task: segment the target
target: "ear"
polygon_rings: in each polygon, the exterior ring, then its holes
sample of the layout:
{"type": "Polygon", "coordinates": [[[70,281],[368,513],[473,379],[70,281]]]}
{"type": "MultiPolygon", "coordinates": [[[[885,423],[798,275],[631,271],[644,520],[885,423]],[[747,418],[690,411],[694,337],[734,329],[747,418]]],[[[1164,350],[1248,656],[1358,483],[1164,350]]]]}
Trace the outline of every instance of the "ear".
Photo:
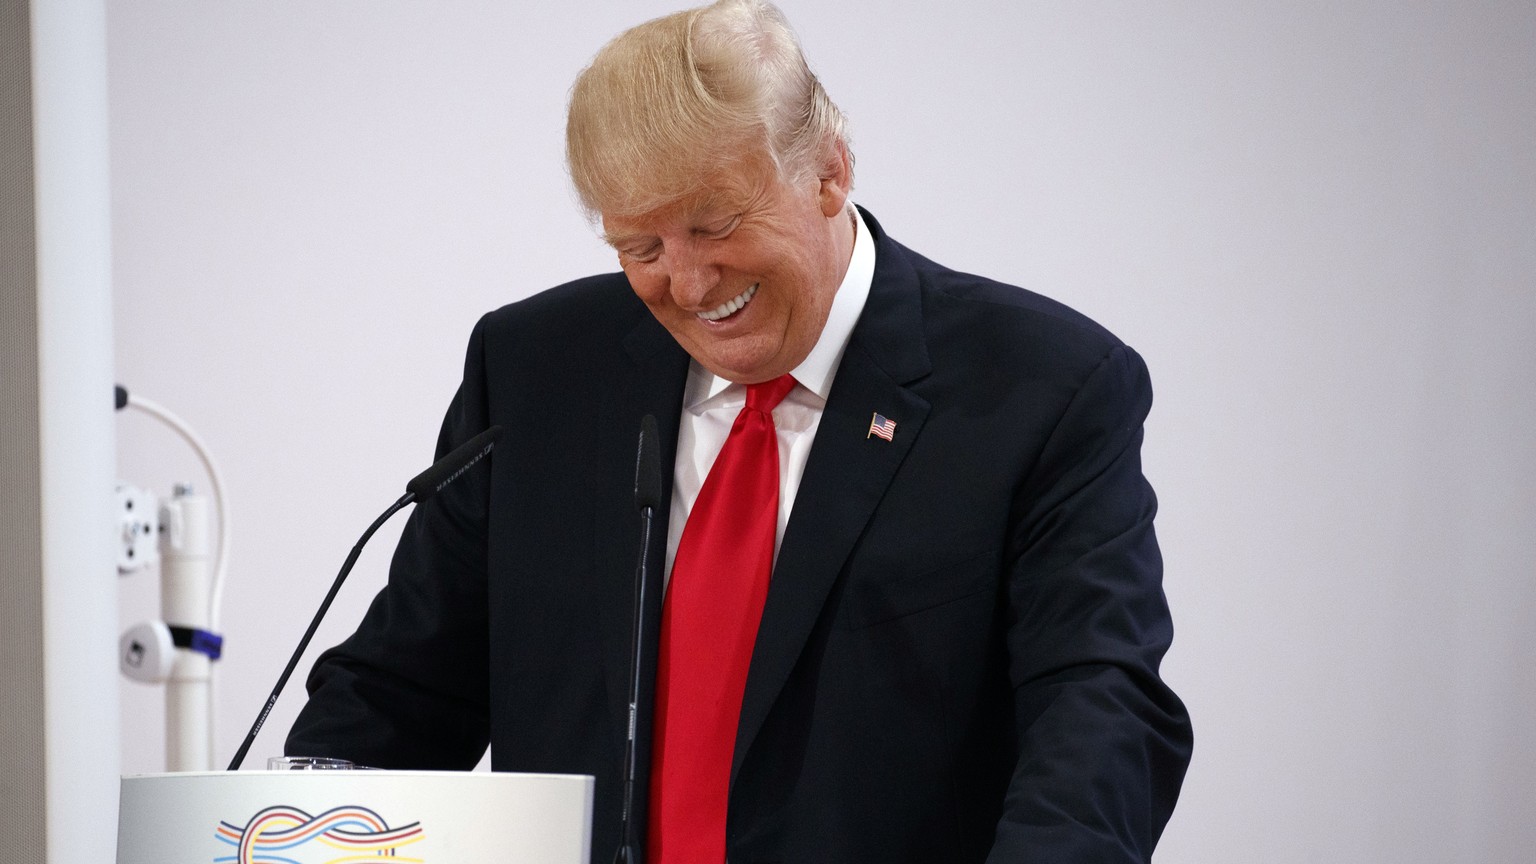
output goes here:
{"type": "Polygon", "coordinates": [[[844,212],[851,189],[852,181],[852,159],[844,141],[839,138],[832,143],[832,150],[828,155],[821,172],[818,199],[821,211],[828,218],[835,218],[844,212]]]}

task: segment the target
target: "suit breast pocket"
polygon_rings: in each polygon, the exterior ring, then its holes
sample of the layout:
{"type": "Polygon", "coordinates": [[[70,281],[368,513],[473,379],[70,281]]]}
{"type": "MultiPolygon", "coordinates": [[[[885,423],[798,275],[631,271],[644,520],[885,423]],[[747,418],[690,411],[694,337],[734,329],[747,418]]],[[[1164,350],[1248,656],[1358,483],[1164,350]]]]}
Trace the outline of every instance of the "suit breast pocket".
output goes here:
{"type": "Polygon", "coordinates": [[[857,561],[850,568],[844,606],[846,627],[857,630],[930,610],[983,593],[996,591],[1000,571],[999,549],[948,548],[902,558],[887,556],[868,561],[857,561]]]}

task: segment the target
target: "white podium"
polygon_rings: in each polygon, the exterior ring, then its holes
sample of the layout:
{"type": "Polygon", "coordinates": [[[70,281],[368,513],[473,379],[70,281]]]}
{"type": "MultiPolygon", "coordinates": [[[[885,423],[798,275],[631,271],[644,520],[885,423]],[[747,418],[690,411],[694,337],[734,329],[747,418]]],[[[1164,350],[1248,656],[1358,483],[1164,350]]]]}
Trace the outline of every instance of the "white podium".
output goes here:
{"type": "Polygon", "coordinates": [[[589,864],[594,780],[591,776],[456,772],[347,770],[343,771],[265,771],[190,773],[126,776],[122,779],[117,864],[323,864],[383,858],[401,864],[501,864],[589,864]]]}

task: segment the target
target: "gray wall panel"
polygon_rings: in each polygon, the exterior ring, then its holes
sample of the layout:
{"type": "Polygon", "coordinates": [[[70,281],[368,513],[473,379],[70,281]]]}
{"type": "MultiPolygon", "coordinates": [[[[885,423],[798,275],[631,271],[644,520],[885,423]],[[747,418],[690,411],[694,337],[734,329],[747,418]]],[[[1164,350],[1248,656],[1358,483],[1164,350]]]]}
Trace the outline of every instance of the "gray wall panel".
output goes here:
{"type": "Polygon", "coordinates": [[[0,668],[0,789],[0,846],[13,861],[41,861],[45,854],[44,687],[39,449],[37,321],[30,50],[30,8],[26,0],[0,0],[0,491],[0,668]]]}

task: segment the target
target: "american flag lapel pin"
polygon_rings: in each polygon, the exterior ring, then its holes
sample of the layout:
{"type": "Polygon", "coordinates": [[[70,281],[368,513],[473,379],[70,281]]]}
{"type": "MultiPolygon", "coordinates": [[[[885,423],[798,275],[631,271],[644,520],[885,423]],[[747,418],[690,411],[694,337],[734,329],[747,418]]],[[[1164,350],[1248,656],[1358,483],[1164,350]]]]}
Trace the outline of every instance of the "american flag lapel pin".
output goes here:
{"type": "Polygon", "coordinates": [[[877,436],[887,441],[892,441],[897,423],[875,411],[872,417],[871,425],[866,435],[866,439],[872,436],[877,436]]]}

